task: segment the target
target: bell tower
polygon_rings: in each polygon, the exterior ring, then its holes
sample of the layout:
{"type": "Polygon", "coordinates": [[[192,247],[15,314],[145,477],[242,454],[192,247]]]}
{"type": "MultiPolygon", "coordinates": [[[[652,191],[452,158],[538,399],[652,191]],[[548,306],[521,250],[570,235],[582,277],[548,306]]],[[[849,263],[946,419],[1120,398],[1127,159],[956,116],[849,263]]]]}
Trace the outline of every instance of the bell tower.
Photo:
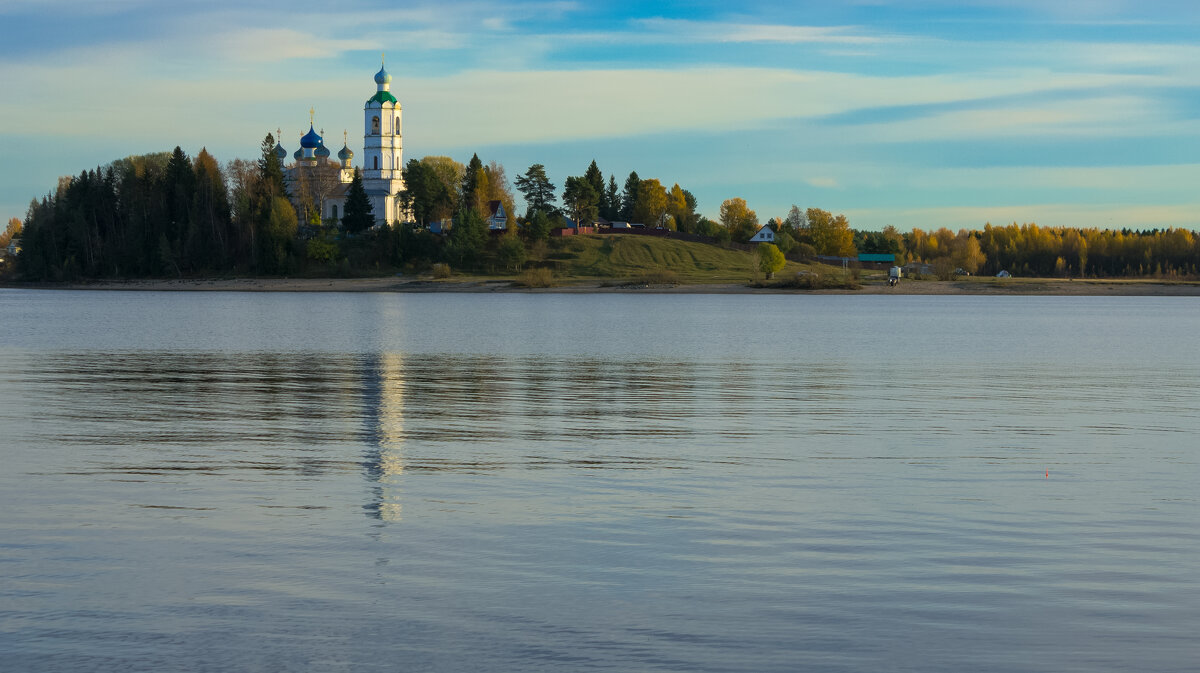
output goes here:
{"type": "Polygon", "coordinates": [[[363,180],[364,188],[371,200],[377,223],[390,224],[403,218],[396,204],[396,195],[404,189],[401,171],[403,167],[402,159],[401,104],[390,91],[391,76],[386,70],[381,56],[381,68],[374,78],[378,90],[364,105],[364,135],[363,180]]]}

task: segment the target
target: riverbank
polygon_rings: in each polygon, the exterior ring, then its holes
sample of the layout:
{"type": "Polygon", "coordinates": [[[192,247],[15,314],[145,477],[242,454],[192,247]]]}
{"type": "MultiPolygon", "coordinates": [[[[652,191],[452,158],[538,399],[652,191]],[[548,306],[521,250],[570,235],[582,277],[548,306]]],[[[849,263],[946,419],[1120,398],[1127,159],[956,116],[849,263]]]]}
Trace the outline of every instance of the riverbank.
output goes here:
{"type": "Polygon", "coordinates": [[[850,294],[942,295],[1141,296],[1200,296],[1200,283],[1177,281],[1093,279],[1010,279],[974,278],[955,281],[905,280],[894,288],[879,280],[864,280],[860,289],[801,290],[751,286],[745,283],[698,283],[653,285],[639,284],[623,284],[619,281],[573,281],[549,288],[525,288],[516,286],[508,279],[455,278],[438,280],[400,277],[374,278],[255,278],[110,280],[69,283],[5,283],[1,287],[31,289],[143,291],[327,292],[476,292],[566,293],[757,294],[850,294]]]}

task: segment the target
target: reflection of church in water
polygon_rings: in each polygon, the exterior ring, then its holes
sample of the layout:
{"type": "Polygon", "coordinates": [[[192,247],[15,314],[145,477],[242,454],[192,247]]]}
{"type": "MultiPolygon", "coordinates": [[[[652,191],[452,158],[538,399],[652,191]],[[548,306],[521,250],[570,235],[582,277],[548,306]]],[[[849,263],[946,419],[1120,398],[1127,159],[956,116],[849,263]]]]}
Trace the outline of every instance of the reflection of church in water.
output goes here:
{"type": "MultiPolygon", "coordinates": [[[[405,218],[396,196],[404,189],[401,171],[402,164],[401,104],[390,91],[391,76],[383,66],[374,78],[378,91],[364,104],[364,137],[362,173],[363,186],[372,205],[377,224],[390,224],[405,218]]],[[[287,164],[288,152],[279,139],[274,151],[285,166],[285,179],[298,212],[303,213],[308,208],[315,209],[323,220],[340,218],[344,212],[346,196],[354,173],[354,153],[348,146],[348,134],[344,134],[344,143],[334,162],[322,136],[315,130],[310,109],[310,128],[299,140],[300,146],[293,155],[294,163],[287,164]]]]}
{"type": "Polygon", "coordinates": [[[385,353],[364,356],[361,365],[363,424],[362,432],[366,447],[362,464],[372,492],[372,500],[364,508],[369,516],[388,522],[400,522],[402,511],[400,478],[404,471],[403,445],[404,441],[405,370],[404,357],[401,353],[385,353]]]}

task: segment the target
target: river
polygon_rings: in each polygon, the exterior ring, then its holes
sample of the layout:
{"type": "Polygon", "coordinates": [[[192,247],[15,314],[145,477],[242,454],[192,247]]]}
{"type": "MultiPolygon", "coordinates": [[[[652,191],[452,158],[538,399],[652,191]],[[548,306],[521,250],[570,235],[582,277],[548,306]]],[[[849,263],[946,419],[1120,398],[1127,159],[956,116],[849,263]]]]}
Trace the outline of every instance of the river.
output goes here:
{"type": "Polygon", "coordinates": [[[0,669],[16,671],[1088,671],[1195,671],[1200,620],[1200,353],[1200,298],[93,292],[0,290],[0,669]]]}

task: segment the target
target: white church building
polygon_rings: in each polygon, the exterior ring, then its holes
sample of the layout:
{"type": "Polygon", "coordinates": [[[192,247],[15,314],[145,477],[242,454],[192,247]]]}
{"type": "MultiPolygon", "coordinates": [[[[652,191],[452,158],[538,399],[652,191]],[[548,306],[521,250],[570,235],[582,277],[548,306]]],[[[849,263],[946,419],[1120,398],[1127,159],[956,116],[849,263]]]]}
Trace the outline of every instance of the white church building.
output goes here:
{"type": "MultiPolygon", "coordinates": [[[[375,94],[364,104],[364,140],[363,163],[361,167],[363,187],[371,203],[377,226],[409,219],[399,203],[398,194],[404,190],[403,178],[401,104],[389,90],[392,78],[383,65],[374,78],[377,88],[375,94]]],[[[354,173],[353,156],[345,137],[343,147],[337,154],[337,163],[333,162],[322,137],[314,128],[310,109],[310,130],[299,139],[300,148],[293,154],[294,163],[284,165],[285,180],[293,201],[299,211],[308,204],[315,208],[323,220],[338,219],[344,214],[345,199],[354,173]]],[[[274,150],[281,164],[285,164],[288,152],[279,141],[274,150]]]]}

